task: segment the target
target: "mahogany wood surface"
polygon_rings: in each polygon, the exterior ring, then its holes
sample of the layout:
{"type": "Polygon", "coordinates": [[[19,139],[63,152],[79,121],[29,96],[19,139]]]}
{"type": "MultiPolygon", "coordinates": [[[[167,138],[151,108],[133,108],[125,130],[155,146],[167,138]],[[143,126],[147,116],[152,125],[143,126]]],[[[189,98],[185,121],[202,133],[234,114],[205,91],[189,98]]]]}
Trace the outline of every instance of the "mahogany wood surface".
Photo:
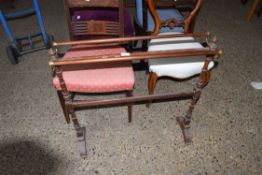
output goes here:
{"type": "Polygon", "coordinates": [[[191,92],[183,92],[178,94],[170,93],[160,94],[154,95],[136,96],[123,98],[113,99],[100,100],[90,101],[85,101],[75,100],[75,101],[68,104],[69,106],[70,107],[75,109],[79,108],[96,106],[109,105],[116,105],[118,104],[123,105],[131,103],[142,103],[140,102],[147,103],[150,99],[150,101],[155,100],[161,101],[162,100],[175,100],[190,99],[193,95],[195,93],[191,92]]]}
{"type": "Polygon", "coordinates": [[[211,35],[210,32],[195,32],[193,33],[176,34],[158,35],[154,36],[150,35],[144,36],[126,37],[114,38],[96,39],[91,40],[75,41],[69,41],[53,42],[52,46],[53,45],[55,47],[59,46],[80,45],[84,44],[86,45],[99,44],[114,43],[118,43],[132,41],[148,40],[153,39],[167,38],[186,37],[201,37],[203,36],[208,37],[211,35]]]}
{"type": "Polygon", "coordinates": [[[100,47],[100,44],[120,44],[123,42],[157,38],[167,38],[168,36],[164,35],[156,36],[146,36],[110,39],[101,39],[81,41],[72,41],[53,43],[53,47],[49,51],[51,58],[49,64],[57,77],[58,77],[62,89],[58,96],[62,98],[60,101],[64,112],[66,121],[70,123],[69,115],[75,128],[77,135],[80,153],[81,157],[86,157],[87,153],[85,135],[85,128],[80,126],[75,111],[80,108],[108,105],[128,105],[128,121],[131,122],[132,108],[132,104],[172,100],[177,100],[192,99],[185,117],[177,117],[177,121],[182,130],[185,143],[189,144],[192,140],[189,130],[193,111],[196,104],[199,99],[203,89],[209,81],[210,77],[210,72],[208,68],[210,61],[217,61],[217,57],[222,54],[222,51],[217,48],[215,40],[210,40],[210,33],[206,32],[199,32],[190,34],[170,35],[169,37],[183,37],[188,36],[199,37],[206,42],[205,48],[197,49],[188,49],[164,51],[138,52],[127,52],[119,54],[110,55],[92,56],[68,59],[59,58],[58,49],[60,47],[71,45],[88,45],[95,48],[100,47]],[[200,55],[206,56],[205,63],[199,76],[193,91],[176,93],[155,94],[143,95],[134,95],[133,97],[131,92],[127,92],[126,97],[100,100],[74,100],[72,97],[72,93],[67,90],[66,84],[63,78],[63,66],[69,65],[78,69],[80,65],[95,63],[101,63],[121,61],[127,61],[151,59],[155,59],[179,57],[182,59],[187,56],[195,56],[200,55]]]}
{"type": "Polygon", "coordinates": [[[136,60],[157,59],[161,59],[168,58],[179,57],[183,60],[183,57],[191,56],[206,55],[219,55],[221,54],[220,50],[211,51],[204,49],[198,50],[192,49],[188,49],[186,50],[167,51],[163,51],[157,52],[157,51],[149,53],[139,52],[135,53],[131,53],[131,54],[127,56],[115,55],[105,55],[100,57],[94,56],[86,57],[82,57],[70,59],[62,60],[64,59],[55,60],[51,61],[50,64],[52,66],[74,65],[88,64],[95,63],[110,62],[129,61],[136,60]]]}

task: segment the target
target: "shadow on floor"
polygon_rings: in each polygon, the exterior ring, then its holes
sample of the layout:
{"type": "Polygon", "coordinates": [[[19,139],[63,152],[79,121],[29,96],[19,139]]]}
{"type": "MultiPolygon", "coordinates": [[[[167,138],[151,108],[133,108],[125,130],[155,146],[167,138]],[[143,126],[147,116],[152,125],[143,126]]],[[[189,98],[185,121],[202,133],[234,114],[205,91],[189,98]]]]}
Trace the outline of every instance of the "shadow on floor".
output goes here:
{"type": "Polygon", "coordinates": [[[32,141],[13,141],[6,143],[0,143],[0,174],[3,175],[54,175],[58,167],[61,162],[58,157],[54,156],[55,155],[50,154],[46,148],[41,147],[39,143],[32,141]]]}

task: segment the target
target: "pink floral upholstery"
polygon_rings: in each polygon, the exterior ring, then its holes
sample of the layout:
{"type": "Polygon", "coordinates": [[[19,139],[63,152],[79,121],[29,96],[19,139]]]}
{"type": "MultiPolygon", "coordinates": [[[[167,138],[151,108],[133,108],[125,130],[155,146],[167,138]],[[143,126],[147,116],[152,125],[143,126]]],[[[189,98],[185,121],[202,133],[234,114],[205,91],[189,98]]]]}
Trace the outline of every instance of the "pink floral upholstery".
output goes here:
{"type": "MultiPolygon", "coordinates": [[[[63,76],[67,89],[71,92],[95,93],[108,92],[114,92],[119,91],[132,90],[134,86],[134,73],[130,62],[117,62],[115,63],[102,63],[88,64],[83,67],[76,68],[72,69],[72,67],[63,67],[63,76]]],[[[71,49],[64,55],[64,59],[74,58],[78,57],[87,56],[95,56],[111,54],[120,54],[121,52],[125,52],[125,49],[120,47],[102,48],[93,49],[85,48],[83,51],[83,46],[78,46],[71,49]]],[[[60,83],[57,77],[53,78],[53,83],[57,90],[61,90],[60,83]]]]}

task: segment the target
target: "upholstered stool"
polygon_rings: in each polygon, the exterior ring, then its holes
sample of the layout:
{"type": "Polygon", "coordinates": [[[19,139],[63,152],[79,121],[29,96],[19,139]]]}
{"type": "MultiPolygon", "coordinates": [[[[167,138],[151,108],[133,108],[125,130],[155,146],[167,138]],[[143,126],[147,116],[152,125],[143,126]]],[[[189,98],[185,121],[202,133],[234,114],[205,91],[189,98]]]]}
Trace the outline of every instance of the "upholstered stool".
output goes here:
{"type": "MultiPolygon", "coordinates": [[[[81,70],[75,68],[73,69],[70,67],[63,67],[63,77],[67,87],[68,91],[73,92],[94,93],[122,91],[128,91],[133,89],[134,85],[134,75],[132,67],[131,62],[116,62],[118,63],[97,64],[97,63],[84,66],[85,67],[81,66],[81,70]]],[[[120,47],[105,48],[89,49],[84,49],[78,46],[72,48],[64,55],[63,59],[71,59],[81,57],[91,56],[95,56],[107,54],[120,54],[121,52],[125,52],[125,49],[120,47]]],[[[59,81],[56,76],[53,81],[53,82],[57,90],[61,90],[61,85],[60,87],[59,81]]]]}

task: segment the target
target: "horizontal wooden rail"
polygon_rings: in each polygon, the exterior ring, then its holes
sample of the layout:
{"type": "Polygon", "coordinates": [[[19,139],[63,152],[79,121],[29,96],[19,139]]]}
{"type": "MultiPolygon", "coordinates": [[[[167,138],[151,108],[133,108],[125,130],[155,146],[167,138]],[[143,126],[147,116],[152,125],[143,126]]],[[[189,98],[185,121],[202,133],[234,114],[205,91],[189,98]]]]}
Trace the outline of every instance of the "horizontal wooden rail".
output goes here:
{"type": "Polygon", "coordinates": [[[195,56],[204,55],[211,55],[209,56],[217,55],[221,55],[223,51],[219,50],[215,50],[213,51],[206,48],[207,49],[203,48],[204,49],[189,49],[173,51],[154,51],[148,52],[122,53],[122,55],[115,55],[95,56],[79,58],[65,59],[60,59],[49,61],[49,66],[53,66],[72,65],[88,64],[93,63],[111,62],[126,61],[138,60],[151,59],[159,59],[175,57],[195,56]]]}
{"type": "Polygon", "coordinates": [[[188,37],[197,37],[206,36],[210,36],[210,32],[194,32],[196,33],[180,34],[176,34],[158,35],[138,36],[134,37],[123,37],[117,38],[99,39],[92,40],[74,41],[57,42],[53,42],[53,46],[60,46],[75,45],[79,45],[86,44],[84,45],[93,44],[98,44],[113,43],[117,43],[133,41],[145,40],[156,39],[165,38],[169,38],[188,37]]]}
{"type": "Polygon", "coordinates": [[[88,100],[78,100],[71,102],[67,103],[68,106],[73,109],[79,108],[96,106],[109,105],[125,104],[138,102],[142,102],[156,100],[166,100],[177,99],[175,100],[182,99],[189,99],[193,97],[194,93],[192,92],[185,92],[181,93],[178,93],[154,95],[141,96],[137,96],[121,98],[114,99],[100,100],[86,101],[88,100]]]}

